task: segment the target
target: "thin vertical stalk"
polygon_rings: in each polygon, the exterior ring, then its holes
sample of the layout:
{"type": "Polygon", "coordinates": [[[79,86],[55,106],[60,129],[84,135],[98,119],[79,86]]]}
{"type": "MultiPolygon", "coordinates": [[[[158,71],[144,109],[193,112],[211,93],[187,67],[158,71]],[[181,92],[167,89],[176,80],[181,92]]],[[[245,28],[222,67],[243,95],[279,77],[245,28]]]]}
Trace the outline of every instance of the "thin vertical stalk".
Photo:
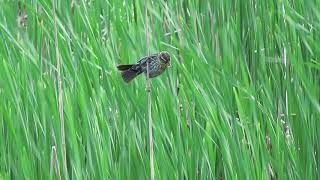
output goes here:
{"type": "Polygon", "coordinates": [[[53,168],[55,169],[56,175],[59,180],[61,180],[60,170],[59,168],[59,164],[56,151],[56,146],[52,146],[51,156],[50,167],[50,174],[51,180],[53,176],[52,172],[53,174],[53,168]]]}
{"type": "MultiPolygon", "coordinates": [[[[151,85],[149,75],[149,63],[147,60],[147,70],[146,85],[146,89],[148,97],[148,108],[149,134],[149,139],[150,157],[150,179],[153,180],[155,179],[154,174],[154,160],[153,133],[152,124],[153,126],[152,117],[152,110],[151,91],[151,85]]],[[[148,55],[150,54],[149,50],[150,38],[149,30],[148,11],[148,0],[145,0],[145,26],[146,44],[146,50],[148,55]]]]}
{"type": "MultiPolygon", "coordinates": [[[[285,68],[284,80],[286,81],[287,77],[287,60],[286,49],[284,46],[283,51],[283,61],[285,68]]],[[[285,116],[288,117],[288,97],[287,86],[285,89],[285,116]]]]}
{"type": "MultiPolygon", "coordinates": [[[[287,75],[288,70],[287,63],[288,65],[287,58],[287,53],[286,48],[284,43],[283,46],[283,61],[285,68],[284,72],[285,96],[285,118],[284,131],[287,142],[288,141],[290,137],[290,131],[288,123],[289,114],[288,111],[288,96],[287,85],[288,73],[287,75]]],[[[285,9],[283,4],[282,7],[283,14],[285,14],[285,9]]],[[[284,27],[286,26],[286,22],[284,18],[284,27]]]]}
{"type": "Polygon", "coordinates": [[[57,19],[56,10],[56,1],[54,0],[52,0],[53,6],[54,26],[54,39],[55,53],[57,64],[57,68],[56,66],[57,72],[58,92],[58,107],[60,120],[61,136],[61,144],[63,160],[63,166],[65,178],[67,179],[68,175],[67,165],[66,158],[65,136],[64,119],[64,115],[63,108],[64,110],[63,103],[63,93],[62,89],[61,70],[61,66],[59,50],[58,37],[57,19]]]}
{"type": "MultiPolygon", "coordinates": [[[[287,77],[287,58],[285,45],[284,43],[283,52],[283,61],[285,68],[284,80],[286,81],[287,77]]],[[[285,108],[286,112],[285,113],[286,117],[288,117],[288,99],[287,86],[285,89],[285,106],[286,110],[285,108]]],[[[282,7],[283,14],[285,14],[285,9],[283,4],[282,7]]],[[[283,22],[284,20],[284,27],[286,24],[286,22],[284,18],[283,22]]]]}

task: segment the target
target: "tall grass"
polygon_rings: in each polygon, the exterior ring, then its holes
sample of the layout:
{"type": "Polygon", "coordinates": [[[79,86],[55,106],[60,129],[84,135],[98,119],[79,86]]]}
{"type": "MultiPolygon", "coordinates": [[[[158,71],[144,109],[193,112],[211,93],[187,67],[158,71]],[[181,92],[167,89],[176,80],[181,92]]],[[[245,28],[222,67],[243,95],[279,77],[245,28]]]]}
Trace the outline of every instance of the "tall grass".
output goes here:
{"type": "MultiPolygon", "coordinates": [[[[152,80],[152,108],[154,135],[155,179],[320,179],[320,85],[320,47],[320,0],[236,1],[159,0],[150,2],[148,6],[150,33],[150,53],[166,50],[171,53],[173,66],[164,74],[152,80]]],[[[57,1],[57,12],[58,47],[61,60],[61,73],[68,176],[73,179],[150,179],[147,95],[145,91],[145,78],[141,77],[129,84],[124,84],[115,67],[119,63],[134,63],[146,53],[144,2],[128,0],[119,1],[97,0],[57,1]]],[[[0,179],[50,179],[51,148],[56,144],[60,174],[64,177],[63,159],[58,101],[57,61],[55,53],[53,2],[46,0],[34,0],[17,2],[2,0],[0,6],[0,179]]]]}

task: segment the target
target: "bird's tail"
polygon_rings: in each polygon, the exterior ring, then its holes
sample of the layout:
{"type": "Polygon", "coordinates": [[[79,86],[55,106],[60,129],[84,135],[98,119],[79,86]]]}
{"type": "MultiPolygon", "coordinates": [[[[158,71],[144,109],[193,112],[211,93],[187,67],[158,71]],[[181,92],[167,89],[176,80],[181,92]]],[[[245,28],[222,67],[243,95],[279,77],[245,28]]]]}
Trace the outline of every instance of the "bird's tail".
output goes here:
{"type": "Polygon", "coordinates": [[[132,66],[135,64],[129,64],[127,65],[118,65],[117,67],[120,72],[121,70],[121,75],[123,79],[126,83],[128,83],[132,80],[137,76],[143,72],[132,69],[132,66]]]}
{"type": "Polygon", "coordinates": [[[121,64],[117,66],[117,69],[121,71],[124,71],[129,69],[135,64],[121,64]]]}

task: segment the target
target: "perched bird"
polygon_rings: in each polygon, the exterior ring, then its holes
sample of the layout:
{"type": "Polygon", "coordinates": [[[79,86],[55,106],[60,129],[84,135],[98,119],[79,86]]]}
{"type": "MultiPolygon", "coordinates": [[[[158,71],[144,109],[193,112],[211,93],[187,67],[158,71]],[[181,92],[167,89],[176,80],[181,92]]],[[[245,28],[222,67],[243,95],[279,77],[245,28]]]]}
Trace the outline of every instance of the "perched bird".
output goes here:
{"type": "Polygon", "coordinates": [[[144,73],[147,77],[147,62],[149,65],[149,77],[152,78],[157,76],[163,73],[168,66],[170,66],[170,56],[168,52],[162,51],[164,52],[157,53],[150,56],[147,56],[142,58],[135,64],[121,64],[117,66],[118,70],[120,71],[123,79],[126,83],[128,83],[141,73],[144,73]]]}

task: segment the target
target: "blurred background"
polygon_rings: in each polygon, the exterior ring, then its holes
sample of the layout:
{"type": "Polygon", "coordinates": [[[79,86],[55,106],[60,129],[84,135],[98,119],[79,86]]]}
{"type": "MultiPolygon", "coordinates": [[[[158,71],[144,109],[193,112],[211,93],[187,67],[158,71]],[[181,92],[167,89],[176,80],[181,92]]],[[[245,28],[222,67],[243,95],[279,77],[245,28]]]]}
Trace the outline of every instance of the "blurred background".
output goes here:
{"type": "Polygon", "coordinates": [[[154,137],[155,179],[320,179],[320,122],[320,60],[319,36],[320,24],[320,0],[284,0],[267,1],[263,0],[246,1],[222,0],[161,0],[157,1],[113,0],[69,0],[57,2],[55,14],[53,2],[49,0],[0,0],[0,179],[31,179],[66,178],[64,164],[60,121],[64,120],[67,174],[71,179],[150,179],[149,159],[148,112],[145,79],[142,75],[129,84],[125,84],[115,66],[120,63],[133,63],[149,53],[168,51],[172,59],[172,66],[162,75],[152,80],[152,110],[154,137]],[[146,27],[150,34],[149,44],[146,38],[146,27]]]}

